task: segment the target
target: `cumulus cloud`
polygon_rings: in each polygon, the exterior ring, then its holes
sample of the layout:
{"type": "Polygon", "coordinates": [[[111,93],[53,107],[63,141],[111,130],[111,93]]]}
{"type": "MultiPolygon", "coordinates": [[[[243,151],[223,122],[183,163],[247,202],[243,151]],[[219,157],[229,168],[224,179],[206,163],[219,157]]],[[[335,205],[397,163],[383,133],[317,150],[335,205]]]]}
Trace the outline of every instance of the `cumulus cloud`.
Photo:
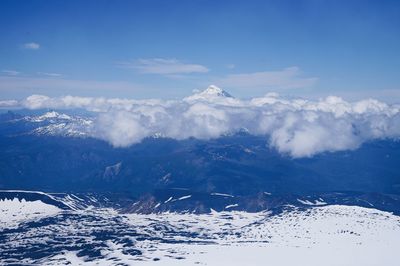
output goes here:
{"type": "Polygon", "coordinates": [[[253,135],[265,136],[266,144],[282,153],[296,158],[301,157],[309,157],[319,153],[340,151],[357,148],[365,142],[380,139],[398,139],[400,135],[400,106],[387,104],[373,99],[368,99],[356,102],[348,102],[338,97],[332,96],[315,101],[300,99],[284,98],[275,93],[269,93],[262,97],[245,100],[228,97],[213,86],[207,90],[181,100],[171,101],[154,99],[146,100],[94,98],[69,96],[57,98],[52,98],[41,95],[33,95],[17,103],[20,106],[33,109],[46,108],[60,109],[65,108],[84,108],[97,114],[89,133],[94,137],[106,140],[116,147],[125,147],[138,142],[147,137],[156,135],[180,140],[192,137],[205,140],[244,130],[253,135]]]}
{"type": "Polygon", "coordinates": [[[147,74],[173,75],[187,74],[198,73],[205,73],[209,71],[209,69],[203,65],[195,64],[184,63],[176,59],[153,58],[151,59],[140,59],[133,62],[122,62],[117,64],[119,67],[135,69],[142,73],[147,74]]]}
{"type": "Polygon", "coordinates": [[[228,87],[233,88],[264,88],[285,89],[289,89],[304,88],[309,87],[315,84],[318,79],[315,77],[302,77],[299,67],[290,67],[279,71],[266,71],[250,73],[232,74],[218,80],[218,84],[228,87]]]}
{"type": "Polygon", "coordinates": [[[149,135],[149,130],[146,126],[145,127],[142,120],[146,118],[138,114],[133,112],[123,111],[121,110],[117,112],[113,111],[108,113],[104,113],[99,115],[95,127],[96,137],[98,137],[109,141],[113,145],[117,147],[124,147],[139,142],[144,138],[149,135]]]}
{"type": "Polygon", "coordinates": [[[22,45],[23,48],[29,50],[36,50],[40,49],[40,44],[33,42],[29,42],[31,43],[26,43],[22,45]]]}

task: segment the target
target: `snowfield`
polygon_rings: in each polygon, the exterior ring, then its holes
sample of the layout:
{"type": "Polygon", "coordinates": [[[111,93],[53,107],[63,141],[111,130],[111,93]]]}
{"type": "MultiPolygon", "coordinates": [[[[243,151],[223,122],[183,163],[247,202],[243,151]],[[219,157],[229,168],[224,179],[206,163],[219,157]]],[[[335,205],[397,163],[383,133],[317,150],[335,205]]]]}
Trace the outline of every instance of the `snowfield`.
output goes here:
{"type": "Polygon", "coordinates": [[[25,199],[20,200],[16,198],[12,199],[0,199],[0,230],[7,228],[17,227],[20,223],[45,217],[54,215],[61,211],[60,209],[52,205],[46,204],[39,200],[35,201],[25,201],[25,199]]]}
{"type": "MultiPolygon", "coordinates": [[[[266,213],[255,213],[232,212],[214,213],[210,215],[186,215],[164,214],[157,218],[153,217],[150,219],[160,219],[183,231],[201,232],[205,235],[209,235],[216,244],[206,245],[180,245],[162,244],[152,258],[164,258],[163,265],[263,265],[267,263],[271,265],[397,265],[396,248],[400,243],[400,217],[376,210],[350,206],[332,206],[313,208],[305,211],[293,210],[274,216],[270,216],[266,213]],[[177,261],[166,255],[163,251],[172,249],[186,259],[177,261]]],[[[156,260],[143,262],[137,265],[157,265],[156,260]]],[[[135,222],[141,219],[135,215],[129,216],[135,222]]]]}
{"type": "Polygon", "coordinates": [[[1,209],[0,249],[3,253],[0,257],[0,264],[20,263],[50,265],[238,265],[386,265],[398,265],[397,249],[400,245],[400,217],[387,212],[359,207],[338,205],[314,206],[304,209],[300,209],[288,206],[284,212],[277,214],[268,212],[250,213],[233,211],[215,212],[208,214],[172,213],[150,214],[120,214],[111,209],[99,209],[93,208],[83,211],[60,211],[40,202],[10,201],[0,201],[1,209]],[[18,225],[18,231],[9,228],[18,225]]]}

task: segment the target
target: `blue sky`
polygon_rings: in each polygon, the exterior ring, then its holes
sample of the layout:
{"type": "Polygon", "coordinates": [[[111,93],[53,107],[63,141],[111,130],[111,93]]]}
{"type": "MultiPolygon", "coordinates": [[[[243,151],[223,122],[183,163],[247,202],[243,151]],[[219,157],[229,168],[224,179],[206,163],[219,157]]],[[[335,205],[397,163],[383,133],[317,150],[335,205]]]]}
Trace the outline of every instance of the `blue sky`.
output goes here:
{"type": "Polygon", "coordinates": [[[4,1],[0,2],[0,99],[18,99],[34,94],[57,96],[68,95],[143,98],[179,98],[191,94],[194,89],[201,89],[213,84],[221,87],[238,97],[254,97],[273,91],[286,95],[320,97],[331,94],[342,96],[350,100],[368,97],[400,102],[400,1],[317,1],[215,1],[22,1],[4,1]]]}

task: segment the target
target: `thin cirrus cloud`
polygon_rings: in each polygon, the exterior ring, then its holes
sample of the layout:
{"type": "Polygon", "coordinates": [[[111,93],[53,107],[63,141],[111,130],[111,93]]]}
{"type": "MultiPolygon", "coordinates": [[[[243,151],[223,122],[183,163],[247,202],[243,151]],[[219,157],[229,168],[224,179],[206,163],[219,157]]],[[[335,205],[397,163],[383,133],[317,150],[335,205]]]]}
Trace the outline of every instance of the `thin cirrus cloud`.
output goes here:
{"type": "Polygon", "coordinates": [[[1,72],[6,75],[9,76],[16,76],[22,73],[18,72],[20,71],[10,70],[2,70],[1,72]]]}
{"type": "Polygon", "coordinates": [[[187,63],[182,62],[176,59],[154,58],[150,59],[139,59],[132,62],[123,62],[117,63],[117,67],[134,69],[144,74],[156,74],[168,76],[169,75],[179,75],[201,73],[205,73],[210,72],[208,68],[204,66],[199,64],[187,63]]]}
{"type": "Polygon", "coordinates": [[[24,49],[31,50],[36,50],[40,49],[40,44],[33,42],[28,42],[30,43],[26,43],[22,45],[23,50],[24,49]]]}
{"type": "Polygon", "coordinates": [[[61,77],[64,75],[57,73],[41,72],[37,72],[38,75],[50,77],[61,77]]]}
{"type": "MultiPolygon", "coordinates": [[[[62,77],[63,75],[58,73],[46,72],[36,72],[36,74],[40,76],[51,77],[62,77]]],[[[7,76],[17,76],[22,74],[21,72],[14,70],[3,70],[0,72],[7,76]]]]}
{"type": "Polygon", "coordinates": [[[216,83],[226,87],[235,88],[245,88],[249,89],[256,88],[289,89],[304,88],[313,86],[317,82],[318,78],[314,77],[303,77],[301,72],[299,68],[294,66],[295,67],[289,67],[282,70],[274,71],[265,71],[249,73],[230,74],[216,81],[216,83]]]}
{"type": "Polygon", "coordinates": [[[59,74],[53,73],[47,73],[48,75],[43,75],[34,77],[28,76],[0,76],[0,91],[5,92],[19,92],[34,91],[37,93],[47,93],[56,91],[66,93],[80,93],[84,92],[93,94],[94,92],[101,93],[107,93],[109,90],[122,92],[129,91],[138,91],[144,88],[131,82],[119,81],[103,81],[89,80],[67,79],[62,76],[56,76],[59,74]]]}

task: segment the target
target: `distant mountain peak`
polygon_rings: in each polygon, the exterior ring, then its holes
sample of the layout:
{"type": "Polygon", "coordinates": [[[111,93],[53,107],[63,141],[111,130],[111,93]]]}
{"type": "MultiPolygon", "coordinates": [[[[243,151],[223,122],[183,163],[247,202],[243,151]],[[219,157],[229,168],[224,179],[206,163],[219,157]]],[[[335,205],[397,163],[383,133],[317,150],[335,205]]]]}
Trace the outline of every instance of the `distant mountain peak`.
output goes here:
{"type": "Polygon", "coordinates": [[[42,121],[48,119],[59,119],[70,120],[71,118],[70,116],[65,114],[61,114],[55,111],[50,111],[40,116],[36,117],[36,120],[38,120],[42,121]]]}
{"type": "Polygon", "coordinates": [[[208,95],[224,97],[232,97],[231,95],[224,90],[214,85],[210,85],[209,87],[199,94],[208,95]]]}
{"type": "Polygon", "coordinates": [[[54,111],[50,111],[46,113],[41,116],[41,117],[46,118],[55,118],[59,116],[60,114],[58,112],[54,111]]]}
{"type": "Polygon", "coordinates": [[[206,99],[225,98],[235,98],[227,92],[221,88],[220,88],[215,85],[210,85],[208,88],[200,92],[193,94],[193,95],[186,98],[188,100],[196,100],[203,99],[208,100],[206,99]]]}

